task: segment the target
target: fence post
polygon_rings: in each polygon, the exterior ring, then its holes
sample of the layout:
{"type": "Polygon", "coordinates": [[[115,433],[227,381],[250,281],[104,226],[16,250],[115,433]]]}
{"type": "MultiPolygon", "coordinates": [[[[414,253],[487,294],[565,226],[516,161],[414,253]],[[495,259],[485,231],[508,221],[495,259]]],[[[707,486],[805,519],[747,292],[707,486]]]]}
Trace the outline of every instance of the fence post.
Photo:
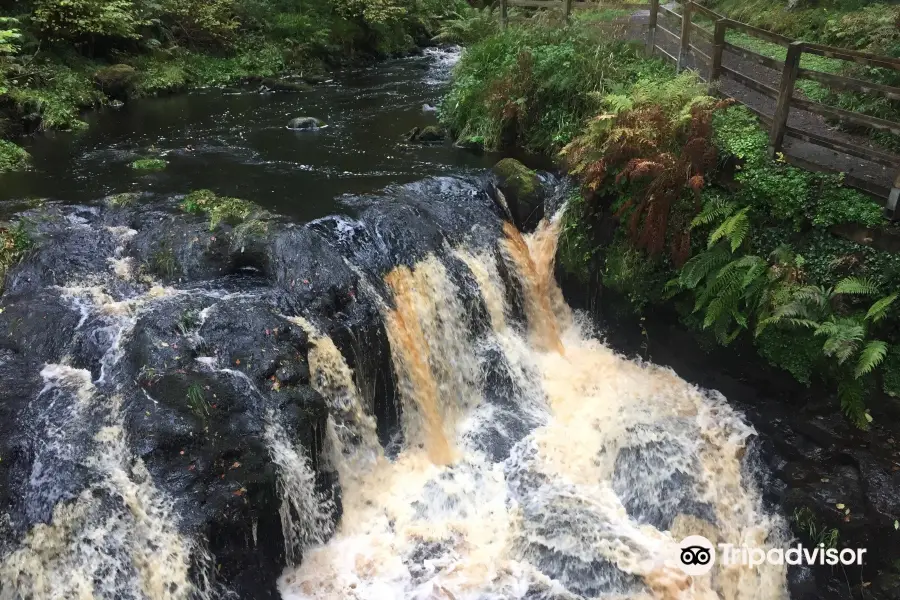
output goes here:
{"type": "Polygon", "coordinates": [[[653,56],[655,49],[655,40],[657,25],[659,6],[659,0],[651,0],[650,5],[650,9],[648,29],[648,35],[646,52],[648,56],[653,56]]]}
{"type": "Polygon", "coordinates": [[[896,220],[900,217],[900,213],[898,213],[898,199],[900,199],[900,173],[898,173],[893,183],[893,187],[890,193],[884,209],[884,217],[892,221],[896,220]]]}
{"type": "Polygon", "coordinates": [[[711,88],[720,77],[722,64],[725,40],[728,23],[728,19],[718,19],[715,24],[711,63],[708,79],[711,88]]]}
{"type": "Polygon", "coordinates": [[[774,114],[770,137],[768,153],[770,157],[774,157],[776,153],[780,151],[782,146],[790,110],[790,106],[804,43],[800,41],[795,41],[789,44],[780,83],[779,94],[774,114]]]}
{"type": "Polygon", "coordinates": [[[565,24],[569,24],[571,19],[572,7],[573,0],[564,0],[564,14],[565,24]]]}
{"type": "Polygon", "coordinates": [[[685,68],[690,52],[690,43],[691,21],[692,16],[693,2],[684,2],[683,7],[681,34],[681,44],[676,67],[678,73],[685,68]]]}
{"type": "Polygon", "coordinates": [[[501,31],[506,29],[508,24],[508,9],[507,0],[500,0],[500,25],[501,31]]]}

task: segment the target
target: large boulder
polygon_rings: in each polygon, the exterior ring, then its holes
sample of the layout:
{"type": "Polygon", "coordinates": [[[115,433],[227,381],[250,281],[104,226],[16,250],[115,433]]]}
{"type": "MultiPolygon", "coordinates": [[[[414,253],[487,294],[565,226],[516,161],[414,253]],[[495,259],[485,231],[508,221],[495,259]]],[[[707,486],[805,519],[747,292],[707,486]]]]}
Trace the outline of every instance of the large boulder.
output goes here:
{"type": "Polygon", "coordinates": [[[508,158],[500,161],[493,167],[492,171],[496,181],[496,187],[501,193],[513,221],[520,230],[525,231],[533,230],[544,216],[544,193],[541,180],[536,172],[528,168],[516,159],[508,158]]]}

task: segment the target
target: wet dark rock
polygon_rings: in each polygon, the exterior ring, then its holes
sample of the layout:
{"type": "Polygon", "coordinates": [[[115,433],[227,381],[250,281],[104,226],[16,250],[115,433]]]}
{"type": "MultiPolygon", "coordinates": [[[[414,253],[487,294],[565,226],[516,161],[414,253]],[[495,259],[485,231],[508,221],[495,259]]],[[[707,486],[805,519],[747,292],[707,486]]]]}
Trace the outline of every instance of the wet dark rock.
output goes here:
{"type": "Polygon", "coordinates": [[[544,187],[538,174],[515,159],[508,158],[502,160],[495,165],[492,170],[496,180],[497,189],[501,192],[514,223],[522,231],[532,231],[544,216],[544,187]]]}
{"type": "MultiPolygon", "coordinates": [[[[280,369],[297,369],[299,382],[301,365],[305,366],[308,342],[307,334],[298,326],[277,315],[270,307],[253,298],[221,301],[208,310],[198,334],[203,341],[204,349],[222,365],[245,373],[256,382],[261,383],[273,378],[280,369]]],[[[306,371],[308,379],[308,365],[306,371]]]]}
{"type": "Polygon", "coordinates": [[[283,362],[281,366],[276,370],[275,377],[278,382],[282,385],[294,385],[302,383],[308,383],[310,374],[308,362],[299,357],[296,360],[283,362]]]}
{"type": "Polygon", "coordinates": [[[42,363],[59,363],[68,352],[81,318],[79,311],[74,307],[71,301],[63,299],[57,291],[48,289],[30,293],[8,293],[3,296],[0,307],[0,348],[6,348],[18,353],[27,353],[30,359],[42,363]]]}
{"type": "Polygon", "coordinates": [[[297,130],[303,130],[307,131],[320,129],[326,126],[324,122],[316,118],[310,117],[299,117],[290,120],[287,126],[288,129],[297,130]]]}
{"type": "Polygon", "coordinates": [[[129,98],[133,94],[135,82],[137,78],[137,71],[129,65],[123,64],[117,64],[102,68],[95,72],[93,78],[95,85],[108,96],[120,102],[129,98]]]}
{"type": "Polygon", "coordinates": [[[249,78],[248,82],[259,86],[261,92],[301,92],[308,91],[312,88],[306,82],[272,78],[260,78],[249,78]]]}
{"type": "Polygon", "coordinates": [[[443,141],[446,137],[446,133],[444,129],[438,126],[431,125],[422,128],[416,127],[410,131],[404,136],[406,140],[410,142],[427,143],[431,143],[443,141]]]}
{"type": "Polygon", "coordinates": [[[231,256],[232,251],[229,236],[217,231],[210,231],[208,222],[198,222],[193,217],[175,214],[153,213],[143,215],[141,228],[128,244],[128,253],[135,258],[141,270],[165,281],[173,281],[181,279],[210,279],[229,274],[237,268],[231,256]]]}

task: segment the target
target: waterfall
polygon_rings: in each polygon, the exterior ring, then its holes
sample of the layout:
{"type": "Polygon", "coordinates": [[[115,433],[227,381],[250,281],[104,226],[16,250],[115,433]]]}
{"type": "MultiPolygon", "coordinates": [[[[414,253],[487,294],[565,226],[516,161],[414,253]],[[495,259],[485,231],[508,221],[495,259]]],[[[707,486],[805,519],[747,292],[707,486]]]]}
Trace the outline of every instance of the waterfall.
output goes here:
{"type": "MultiPolygon", "coordinates": [[[[399,266],[385,276],[386,296],[380,299],[403,406],[404,447],[393,461],[382,458],[340,475],[344,513],[333,538],[308,550],[301,565],[286,570],[278,585],[286,600],[416,598],[474,599],[607,597],[670,600],[705,599],[745,600],[787,598],[784,568],[766,565],[756,569],[719,565],[709,575],[690,577],[677,567],[678,541],[690,534],[765,549],[784,545],[784,524],[762,508],[761,495],[742,460],[752,430],[720,395],[691,386],[668,369],[626,359],[589,335],[584,321],[567,307],[552,276],[559,219],[553,218],[525,237],[508,225],[497,249],[514,281],[503,281],[493,252],[459,246],[446,255],[431,254],[409,267],[399,266]],[[461,263],[478,288],[477,298],[470,297],[451,273],[461,263]],[[527,322],[521,327],[509,302],[519,292],[527,322]],[[474,323],[475,314],[485,314],[488,323],[474,323]],[[481,303],[483,312],[469,310],[471,302],[481,303]]],[[[371,422],[359,415],[340,424],[371,440],[371,422]]],[[[343,377],[343,388],[350,389],[352,379],[343,377]]]]}

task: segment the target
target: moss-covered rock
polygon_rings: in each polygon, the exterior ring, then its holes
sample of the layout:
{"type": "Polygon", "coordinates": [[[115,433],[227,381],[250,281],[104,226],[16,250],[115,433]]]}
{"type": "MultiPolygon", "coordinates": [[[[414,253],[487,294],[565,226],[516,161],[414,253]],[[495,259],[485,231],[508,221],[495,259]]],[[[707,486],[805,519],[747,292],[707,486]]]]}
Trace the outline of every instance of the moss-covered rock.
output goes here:
{"type": "Polygon", "coordinates": [[[138,75],[136,70],[132,66],[124,64],[117,64],[102,68],[95,72],[93,78],[94,84],[109,97],[119,100],[125,100],[133,95],[136,80],[138,75]]]}
{"type": "Polygon", "coordinates": [[[492,168],[498,190],[502,193],[514,222],[521,230],[529,230],[534,228],[544,215],[544,209],[543,205],[544,195],[541,180],[537,173],[514,159],[508,158],[500,161],[492,168]]]}
{"type": "Polygon", "coordinates": [[[112,208],[122,208],[130,206],[134,204],[140,196],[140,193],[130,192],[126,192],[109,196],[103,201],[106,205],[112,208]]]}
{"type": "Polygon", "coordinates": [[[209,218],[211,231],[223,224],[234,227],[246,222],[255,212],[261,216],[261,211],[257,205],[251,202],[237,198],[219,196],[210,190],[204,189],[191,192],[183,199],[180,206],[183,211],[192,214],[206,214],[209,218]]]}
{"type": "Polygon", "coordinates": [[[167,163],[165,160],[157,158],[148,158],[146,159],[141,159],[134,161],[130,165],[132,169],[145,171],[156,171],[166,169],[167,163]]]}

